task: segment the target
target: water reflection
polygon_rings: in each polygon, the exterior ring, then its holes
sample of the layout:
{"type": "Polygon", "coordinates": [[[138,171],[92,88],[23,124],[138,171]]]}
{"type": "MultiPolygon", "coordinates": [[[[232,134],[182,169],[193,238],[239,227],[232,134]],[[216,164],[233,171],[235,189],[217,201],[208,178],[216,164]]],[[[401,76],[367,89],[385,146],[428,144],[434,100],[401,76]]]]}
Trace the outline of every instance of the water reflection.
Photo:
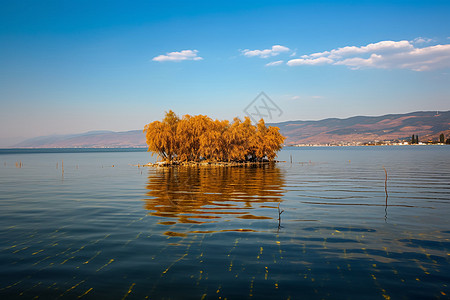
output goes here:
{"type": "Polygon", "coordinates": [[[145,200],[145,208],[151,211],[150,215],[171,218],[161,224],[172,225],[178,223],[192,223],[196,224],[216,222],[220,219],[228,220],[237,218],[244,219],[273,219],[278,205],[281,201],[284,183],[283,172],[276,166],[272,164],[267,165],[240,167],[181,167],[154,169],[149,170],[148,182],[147,187],[148,191],[146,194],[149,198],[145,200]]]}

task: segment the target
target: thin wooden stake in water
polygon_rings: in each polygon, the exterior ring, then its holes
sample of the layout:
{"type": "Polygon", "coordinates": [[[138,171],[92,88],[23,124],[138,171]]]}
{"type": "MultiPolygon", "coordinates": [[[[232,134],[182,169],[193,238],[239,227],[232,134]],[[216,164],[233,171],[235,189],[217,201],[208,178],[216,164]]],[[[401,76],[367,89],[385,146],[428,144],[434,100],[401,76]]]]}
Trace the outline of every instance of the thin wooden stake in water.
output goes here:
{"type": "Polygon", "coordinates": [[[63,159],[62,161],[62,166],[61,164],[62,168],[62,176],[64,176],[64,168],[63,159]]]}
{"type": "Polygon", "coordinates": [[[280,211],[280,202],[278,205],[278,215],[279,213],[278,220],[278,229],[282,228],[281,227],[281,214],[285,211],[283,210],[280,211]]]}
{"type": "Polygon", "coordinates": [[[383,168],[385,172],[385,196],[386,194],[385,201],[385,222],[387,222],[387,215],[388,199],[387,184],[388,176],[387,171],[385,167],[383,165],[383,168]]]}
{"type": "Polygon", "coordinates": [[[385,172],[385,186],[386,202],[386,206],[387,204],[387,199],[388,195],[387,188],[387,184],[388,176],[386,168],[383,166],[383,168],[385,172]]]}

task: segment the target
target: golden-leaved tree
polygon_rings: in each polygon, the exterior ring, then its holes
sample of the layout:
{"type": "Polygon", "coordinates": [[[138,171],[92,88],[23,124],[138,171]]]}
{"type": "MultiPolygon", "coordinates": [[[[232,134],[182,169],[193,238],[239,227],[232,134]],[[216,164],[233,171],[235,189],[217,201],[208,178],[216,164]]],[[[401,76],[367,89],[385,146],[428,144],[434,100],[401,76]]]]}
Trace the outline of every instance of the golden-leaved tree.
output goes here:
{"type": "Polygon", "coordinates": [[[186,115],[180,118],[170,109],[162,121],[155,121],[146,125],[144,131],[149,151],[159,156],[163,161],[174,162],[199,161],[203,160],[212,161],[219,161],[238,162],[272,160],[276,157],[276,153],[281,150],[285,137],[280,134],[278,127],[266,127],[262,118],[256,126],[251,124],[251,120],[247,117],[242,121],[236,117],[231,124],[226,120],[215,120],[203,115],[190,116],[186,115]]]}

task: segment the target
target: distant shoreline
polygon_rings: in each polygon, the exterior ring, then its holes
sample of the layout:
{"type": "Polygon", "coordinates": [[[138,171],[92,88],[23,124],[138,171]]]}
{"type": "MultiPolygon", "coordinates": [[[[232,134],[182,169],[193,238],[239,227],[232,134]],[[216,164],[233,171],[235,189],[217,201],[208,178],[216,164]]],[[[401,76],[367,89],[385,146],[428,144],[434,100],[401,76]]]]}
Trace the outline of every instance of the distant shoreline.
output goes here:
{"type": "MultiPolygon", "coordinates": [[[[18,154],[41,153],[86,153],[119,152],[147,152],[147,148],[138,147],[122,148],[113,148],[110,147],[106,148],[0,148],[0,154],[18,154]]],[[[416,144],[412,145],[408,144],[409,145],[288,145],[283,147],[283,149],[290,149],[321,148],[336,148],[340,147],[344,148],[348,147],[357,148],[371,147],[375,146],[378,147],[382,146],[386,147],[399,148],[398,146],[404,146],[421,147],[448,146],[445,144],[416,144]]]]}
{"type": "Polygon", "coordinates": [[[419,144],[341,144],[343,145],[338,144],[334,145],[335,144],[324,144],[326,145],[318,144],[308,144],[288,145],[284,147],[297,147],[295,148],[304,147],[362,147],[383,146],[427,146],[442,145],[444,146],[448,144],[440,143],[421,143],[419,144]]]}
{"type": "Polygon", "coordinates": [[[147,148],[0,148],[0,154],[18,154],[41,153],[92,153],[113,152],[147,152],[147,148]]]}

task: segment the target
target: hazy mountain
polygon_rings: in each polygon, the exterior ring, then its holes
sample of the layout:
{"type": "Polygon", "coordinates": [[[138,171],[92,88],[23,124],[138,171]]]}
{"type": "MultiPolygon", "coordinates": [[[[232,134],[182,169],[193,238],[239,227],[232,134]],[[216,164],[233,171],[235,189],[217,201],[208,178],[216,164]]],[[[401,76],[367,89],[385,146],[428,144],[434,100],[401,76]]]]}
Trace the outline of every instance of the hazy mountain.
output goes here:
{"type": "Polygon", "coordinates": [[[121,132],[103,131],[93,131],[81,134],[67,135],[56,135],[32,138],[15,145],[14,147],[26,147],[49,148],[74,148],[81,147],[85,148],[108,147],[112,148],[113,147],[123,148],[128,147],[146,147],[145,138],[142,130],[134,130],[132,131],[121,132]]]}
{"type": "Polygon", "coordinates": [[[272,124],[279,127],[282,134],[287,137],[285,144],[316,144],[364,142],[403,139],[410,139],[412,134],[418,135],[420,141],[425,141],[429,139],[437,140],[439,134],[443,132],[448,138],[450,133],[450,111],[442,112],[416,112],[405,114],[393,114],[375,117],[358,116],[345,119],[330,118],[318,121],[291,121],[272,124]]]}
{"type": "MultiPolygon", "coordinates": [[[[344,119],[333,118],[316,121],[291,121],[269,124],[280,128],[280,132],[286,137],[286,145],[299,144],[319,144],[365,142],[380,140],[410,139],[412,134],[418,135],[421,142],[430,139],[437,140],[440,133],[444,133],[446,138],[450,138],[450,111],[436,113],[438,112],[416,112],[405,114],[393,114],[375,117],[358,116],[344,119]]],[[[55,148],[88,147],[146,147],[145,137],[141,129],[123,132],[101,131],[94,131],[81,134],[67,135],[57,135],[31,138],[13,146],[18,147],[55,148]]]]}

